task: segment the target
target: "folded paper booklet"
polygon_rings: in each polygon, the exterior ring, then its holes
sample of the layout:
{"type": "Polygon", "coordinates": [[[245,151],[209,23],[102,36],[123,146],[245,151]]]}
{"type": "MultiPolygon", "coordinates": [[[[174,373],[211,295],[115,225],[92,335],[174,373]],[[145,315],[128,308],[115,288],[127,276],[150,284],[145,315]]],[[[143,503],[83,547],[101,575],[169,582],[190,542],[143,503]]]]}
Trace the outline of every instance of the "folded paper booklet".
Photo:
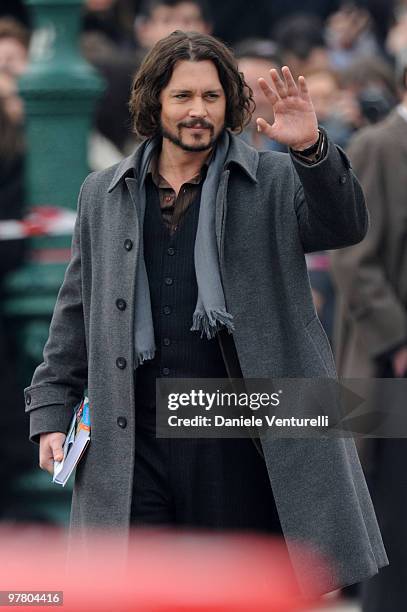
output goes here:
{"type": "Polygon", "coordinates": [[[83,454],[90,440],[90,424],[89,401],[87,397],[84,397],[80,404],[75,408],[75,412],[63,446],[63,459],[59,462],[54,460],[54,471],[53,482],[65,486],[70,476],[83,454]]]}

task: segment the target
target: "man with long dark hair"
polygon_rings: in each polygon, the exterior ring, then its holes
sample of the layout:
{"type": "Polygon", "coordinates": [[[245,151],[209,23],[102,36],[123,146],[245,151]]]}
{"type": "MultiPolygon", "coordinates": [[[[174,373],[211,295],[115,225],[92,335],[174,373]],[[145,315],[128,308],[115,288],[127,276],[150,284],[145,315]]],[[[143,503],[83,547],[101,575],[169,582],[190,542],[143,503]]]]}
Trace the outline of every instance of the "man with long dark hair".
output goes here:
{"type": "Polygon", "coordinates": [[[274,125],[258,117],[258,130],[290,148],[290,155],[255,151],[234,134],[246,125],[253,109],[252,96],[229,48],[211,36],[177,31],[159,42],[147,56],[134,81],[130,104],[136,131],[145,139],[135,153],[110,169],[90,175],[81,188],[71,261],[56,305],[43,360],[26,392],[26,405],[31,417],[31,439],[40,443],[40,466],[52,472],[53,460],[62,458],[62,444],[74,404],[88,387],[93,439],[77,470],[72,511],[72,527],[109,526],[127,529],[130,524],[283,531],[299,579],[305,589],[313,581],[322,593],[373,574],[387,561],[353,441],[332,439],[262,440],[260,454],[250,439],[162,439],[155,436],[155,385],[157,378],[296,377],[336,376],[330,346],[315,314],[304,260],[304,252],[342,247],[362,240],[368,226],[363,194],[345,155],[319,129],[304,77],[295,82],[287,66],[259,83],[273,109],[274,125]],[[302,541],[327,558],[331,571],[310,565],[309,557],[299,555],[295,543],[302,541]]]}

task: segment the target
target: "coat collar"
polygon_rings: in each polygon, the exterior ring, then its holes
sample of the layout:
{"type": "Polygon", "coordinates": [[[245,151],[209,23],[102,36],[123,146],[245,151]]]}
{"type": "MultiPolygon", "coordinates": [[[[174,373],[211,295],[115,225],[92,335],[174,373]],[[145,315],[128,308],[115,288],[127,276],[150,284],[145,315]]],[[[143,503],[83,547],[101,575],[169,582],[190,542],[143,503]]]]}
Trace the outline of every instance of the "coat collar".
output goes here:
{"type": "MultiPolygon", "coordinates": [[[[253,182],[258,182],[256,177],[259,160],[259,155],[257,151],[246,143],[239,137],[230,133],[231,138],[230,145],[225,164],[225,169],[229,168],[232,163],[238,165],[253,182]]],[[[135,170],[139,165],[140,160],[144,147],[144,143],[141,143],[132,154],[121,161],[116,168],[113,178],[108,188],[109,193],[129,174],[136,178],[135,174],[135,170]]]]}

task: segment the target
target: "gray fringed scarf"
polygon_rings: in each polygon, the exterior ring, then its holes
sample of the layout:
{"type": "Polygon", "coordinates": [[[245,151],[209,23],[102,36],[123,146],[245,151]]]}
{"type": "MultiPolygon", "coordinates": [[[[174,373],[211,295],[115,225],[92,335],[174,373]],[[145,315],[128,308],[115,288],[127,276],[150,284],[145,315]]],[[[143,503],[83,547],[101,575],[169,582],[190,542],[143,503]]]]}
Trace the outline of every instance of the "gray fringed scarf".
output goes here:
{"type": "MultiPolygon", "coordinates": [[[[193,317],[191,331],[199,331],[209,339],[213,338],[218,330],[224,325],[230,334],[234,329],[232,316],[227,312],[220,274],[218,253],[215,230],[215,205],[218,186],[228,151],[230,139],[228,132],[225,130],[217,142],[215,154],[211,162],[202,188],[198,224],[195,242],[194,259],[198,290],[198,299],[193,317]]],[[[151,160],[157,145],[157,141],[151,140],[145,143],[139,166],[135,171],[139,179],[138,210],[140,225],[140,241],[138,262],[136,274],[135,315],[135,367],[154,358],[155,350],[154,332],[148,279],[144,259],[143,230],[146,202],[145,180],[151,160]]]]}

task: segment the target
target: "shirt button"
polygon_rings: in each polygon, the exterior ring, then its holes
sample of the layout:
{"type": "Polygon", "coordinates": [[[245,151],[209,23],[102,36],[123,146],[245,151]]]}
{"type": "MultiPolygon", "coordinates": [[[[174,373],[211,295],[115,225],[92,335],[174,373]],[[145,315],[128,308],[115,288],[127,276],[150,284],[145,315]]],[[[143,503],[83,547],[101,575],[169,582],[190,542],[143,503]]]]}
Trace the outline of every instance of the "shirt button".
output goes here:
{"type": "Polygon", "coordinates": [[[127,420],[125,417],[121,416],[120,415],[117,419],[117,423],[119,427],[123,429],[126,428],[127,424],[127,420]]]}
{"type": "Polygon", "coordinates": [[[171,308],[170,306],[164,306],[163,311],[164,314],[167,315],[171,314],[172,309],[171,308]]]}
{"type": "Polygon", "coordinates": [[[170,346],[171,342],[169,338],[164,338],[163,341],[163,345],[167,347],[170,346]]]}
{"type": "Polygon", "coordinates": [[[29,405],[31,404],[31,396],[28,392],[26,395],[26,404],[29,405]]]}
{"type": "Polygon", "coordinates": [[[170,369],[166,367],[165,366],[162,370],[162,372],[164,376],[168,376],[170,372],[170,369]]]}
{"type": "Polygon", "coordinates": [[[169,277],[165,278],[165,283],[167,286],[171,286],[173,283],[173,279],[169,277]]]}
{"type": "Polygon", "coordinates": [[[133,244],[132,240],[128,239],[127,238],[124,242],[124,248],[128,251],[132,250],[133,244]]]}
{"type": "Polygon", "coordinates": [[[345,184],[347,182],[347,178],[346,175],[341,175],[343,176],[340,176],[339,180],[340,184],[345,184]]]}
{"type": "Polygon", "coordinates": [[[116,306],[120,311],[124,311],[126,309],[127,305],[125,300],[120,298],[116,300],[116,306]]]}
{"type": "Polygon", "coordinates": [[[175,249],[173,247],[169,247],[167,250],[167,254],[171,256],[173,256],[175,253],[175,249]]]}
{"type": "Polygon", "coordinates": [[[125,369],[127,364],[126,359],[122,357],[118,357],[116,360],[116,366],[120,369],[125,369]]]}

